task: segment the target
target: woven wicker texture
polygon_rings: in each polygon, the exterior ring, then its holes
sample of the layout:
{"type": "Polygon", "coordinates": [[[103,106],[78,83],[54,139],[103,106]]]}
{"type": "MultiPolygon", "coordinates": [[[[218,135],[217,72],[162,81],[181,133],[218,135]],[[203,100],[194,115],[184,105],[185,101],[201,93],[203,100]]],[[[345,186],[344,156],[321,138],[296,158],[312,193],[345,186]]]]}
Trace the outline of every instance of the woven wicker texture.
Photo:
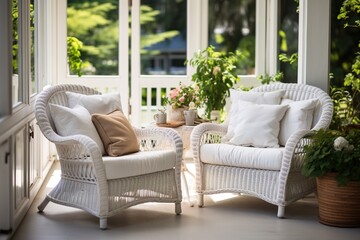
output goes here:
{"type": "Polygon", "coordinates": [[[173,169],[125,178],[107,180],[100,150],[96,143],[88,137],[83,135],[59,136],[56,131],[48,107],[50,103],[68,106],[66,91],[89,95],[96,94],[102,94],[88,87],[77,85],[65,84],[49,87],[40,93],[35,103],[35,115],[38,124],[45,137],[56,145],[61,167],[61,179],[57,186],[52,190],[38,207],[39,211],[43,211],[49,201],[64,205],[82,209],[92,214],[100,219],[100,229],[107,229],[107,218],[116,214],[122,210],[131,206],[147,202],[164,202],[175,203],[175,214],[181,214],[181,200],[182,202],[180,175],[183,146],[182,140],[176,131],[164,128],[148,129],[135,129],[141,151],[146,151],[172,149],[176,154],[176,160],[173,169]]]}
{"type": "Polygon", "coordinates": [[[278,206],[278,217],[284,217],[284,212],[285,206],[315,191],[316,187],[315,180],[307,178],[301,175],[300,170],[303,159],[303,147],[310,142],[306,137],[311,130],[315,130],[328,127],[331,121],[333,109],[332,102],[328,94],[318,88],[309,85],[277,83],[276,84],[264,85],[253,89],[250,91],[263,92],[267,92],[282,89],[286,91],[285,97],[297,101],[318,98],[320,103],[319,107],[315,108],[313,125],[310,131],[302,130],[291,135],[286,144],[280,171],[273,171],[257,169],[249,169],[236,167],[205,164],[199,156],[201,144],[220,143],[222,138],[227,132],[227,121],[223,124],[218,124],[208,123],[197,126],[193,131],[191,137],[191,143],[196,169],[196,190],[198,194],[198,202],[199,206],[203,206],[203,198],[204,194],[211,194],[227,192],[244,193],[257,197],[278,206]]]}

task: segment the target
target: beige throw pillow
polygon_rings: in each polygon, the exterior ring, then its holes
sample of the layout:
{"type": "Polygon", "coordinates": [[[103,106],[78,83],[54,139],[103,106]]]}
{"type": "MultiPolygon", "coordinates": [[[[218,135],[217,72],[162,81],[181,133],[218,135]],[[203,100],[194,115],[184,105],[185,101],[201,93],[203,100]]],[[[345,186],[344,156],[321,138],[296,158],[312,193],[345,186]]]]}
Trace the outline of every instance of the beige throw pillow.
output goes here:
{"type": "Polygon", "coordinates": [[[116,110],[108,114],[92,114],[92,120],[104,145],[106,153],[110,156],[119,156],[132,153],[139,151],[139,145],[134,131],[130,123],[125,116],[120,110],[116,110]]]}

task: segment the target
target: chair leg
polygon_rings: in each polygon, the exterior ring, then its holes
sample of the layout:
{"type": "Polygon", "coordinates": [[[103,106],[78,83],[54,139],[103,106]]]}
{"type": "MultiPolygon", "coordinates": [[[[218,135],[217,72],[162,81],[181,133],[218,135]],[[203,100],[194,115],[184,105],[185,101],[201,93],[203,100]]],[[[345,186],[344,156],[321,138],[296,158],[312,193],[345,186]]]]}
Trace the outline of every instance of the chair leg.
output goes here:
{"type": "Polygon", "coordinates": [[[200,193],[198,195],[198,207],[203,207],[204,203],[204,194],[200,193]]]}
{"type": "Polygon", "coordinates": [[[180,215],[182,211],[181,204],[181,202],[175,202],[175,211],[176,215],[180,215]]]}
{"type": "Polygon", "coordinates": [[[45,198],[40,205],[38,205],[37,209],[38,207],[38,212],[41,213],[42,213],[45,207],[46,207],[50,200],[49,197],[46,196],[45,198]]]}
{"type": "Polygon", "coordinates": [[[100,229],[102,230],[106,230],[107,228],[107,218],[105,217],[106,218],[101,218],[99,219],[100,229]]]}
{"type": "Polygon", "coordinates": [[[278,210],[277,217],[280,218],[284,218],[285,210],[285,206],[278,206],[278,210]]]}

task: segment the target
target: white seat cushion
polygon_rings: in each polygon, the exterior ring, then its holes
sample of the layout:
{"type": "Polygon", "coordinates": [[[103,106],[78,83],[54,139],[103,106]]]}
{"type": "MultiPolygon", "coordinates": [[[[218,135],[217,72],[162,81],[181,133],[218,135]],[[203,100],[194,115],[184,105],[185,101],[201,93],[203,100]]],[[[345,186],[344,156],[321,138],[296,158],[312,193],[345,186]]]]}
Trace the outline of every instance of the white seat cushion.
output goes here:
{"type": "Polygon", "coordinates": [[[226,144],[203,144],[200,149],[200,159],[205,163],[217,165],[221,165],[238,167],[258,169],[273,170],[280,170],[284,151],[285,148],[259,148],[251,147],[237,146],[226,144]]]}
{"type": "Polygon", "coordinates": [[[104,156],[103,161],[105,168],[107,179],[114,179],[127,177],[134,176],[167,170],[171,169],[175,166],[176,154],[173,150],[162,150],[160,151],[143,151],[117,157],[104,156]]]}

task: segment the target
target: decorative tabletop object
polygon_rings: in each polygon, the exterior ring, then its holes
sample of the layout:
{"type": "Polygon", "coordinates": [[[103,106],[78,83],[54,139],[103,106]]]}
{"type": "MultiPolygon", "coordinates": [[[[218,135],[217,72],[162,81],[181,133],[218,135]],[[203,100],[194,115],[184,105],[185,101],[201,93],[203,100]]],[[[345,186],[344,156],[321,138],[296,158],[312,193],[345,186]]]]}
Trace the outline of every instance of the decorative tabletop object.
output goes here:
{"type": "Polygon", "coordinates": [[[158,111],[154,116],[154,120],[155,120],[157,124],[165,124],[167,121],[167,115],[165,109],[165,108],[163,109],[158,109],[158,111]]]}
{"type": "Polygon", "coordinates": [[[188,110],[185,110],[184,113],[185,121],[185,125],[190,126],[196,125],[195,124],[195,119],[197,115],[197,113],[196,109],[195,104],[194,102],[190,102],[188,108],[188,110]]]}
{"type": "Polygon", "coordinates": [[[190,102],[195,109],[201,105],[200,97],[199,92],[199,87],[195,84],[189,85],[185,85],[180,82],[179,86],[171,90],[168,97],[164,99],[164,103],[168,105],[168,116],[167,121],[185,121],[184,111],[189,109],[190,102]]]}

